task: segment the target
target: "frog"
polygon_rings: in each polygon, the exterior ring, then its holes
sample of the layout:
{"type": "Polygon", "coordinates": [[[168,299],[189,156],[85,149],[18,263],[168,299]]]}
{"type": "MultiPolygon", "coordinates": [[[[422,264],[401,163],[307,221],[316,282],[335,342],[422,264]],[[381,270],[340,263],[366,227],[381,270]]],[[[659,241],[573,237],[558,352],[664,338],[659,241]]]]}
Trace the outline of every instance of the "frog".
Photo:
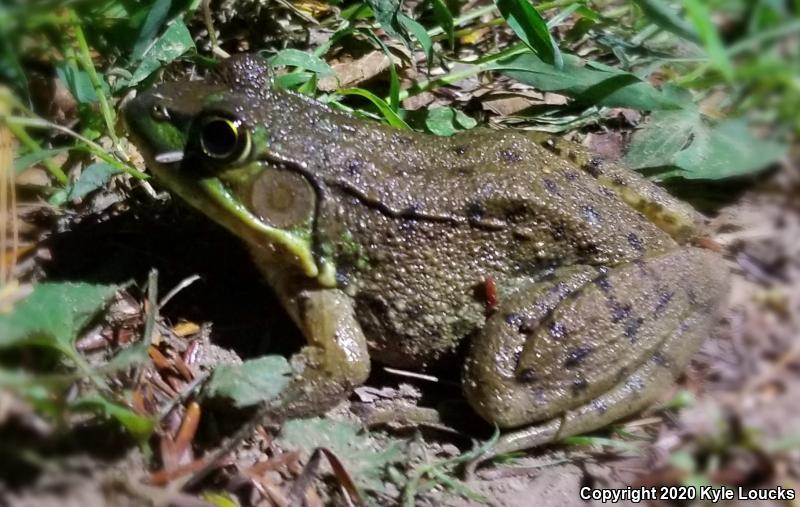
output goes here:
{"type": "Polygon", "coordinates": [[[280,418],[323,413],[346,398],[369,378],[372,362],[423,373],[457,356],[463,395],[476,414],[504,431],[489,453],[495,455],[534,447],[595,430],[641,411],[663,396],[713,329],[727,292],[727,270],[720,254],[703,241],[704,217],[646,178],[619,165],[597,159],[576,143],[519,130],[475,128],[445,137],[393,127],[273,85],[269,64],[256,54],[240,54],[222,61],[203,78],[161,83],[138,94],[122,108],[129,135],[158,181],[182,200],[228,230],[246,244],[257,267],[307,341],[292,358],[293,376],[270,409],[280,418]]]}

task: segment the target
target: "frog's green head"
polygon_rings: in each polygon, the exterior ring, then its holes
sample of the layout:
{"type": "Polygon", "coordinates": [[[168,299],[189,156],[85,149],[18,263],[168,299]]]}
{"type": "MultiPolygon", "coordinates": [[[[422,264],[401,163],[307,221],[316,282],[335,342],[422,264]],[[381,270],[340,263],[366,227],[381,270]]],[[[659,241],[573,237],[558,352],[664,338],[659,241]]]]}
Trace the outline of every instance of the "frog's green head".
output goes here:
{"type": "Polygon", "coordinates": [[[269,87],[269,73],[265,62],[258,56],[240,55],[223,62],[206,80],[164,83],[139,95],[124,107],[124,116],[129,132],[154,174],[174,193],[257,248],[259,254],[280,266],[295,268],[327,285],[333,284],[333,268],[314,250],[312,229],[318,197],[313,185],[300,173],[270,155],[268,126],[263,117],[274,104],[269,87]]]}

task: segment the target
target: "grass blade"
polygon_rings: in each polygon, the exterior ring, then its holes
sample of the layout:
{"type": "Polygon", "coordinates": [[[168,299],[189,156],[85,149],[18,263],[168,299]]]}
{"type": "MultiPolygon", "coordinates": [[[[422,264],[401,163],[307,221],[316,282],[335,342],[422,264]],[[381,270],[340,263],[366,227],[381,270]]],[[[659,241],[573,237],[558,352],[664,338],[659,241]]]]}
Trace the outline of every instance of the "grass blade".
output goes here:
{"type": "Polygon", "coordinates": [[[719,34],[711,19],[711,13],[707,6],[700,0],[684,0],[688,16],[696,28],[711,60],[723,76],[728,83],[732,83],[734,79],[734,69],[731,61],[725,49],[719,34]]]}
{"type": "Polygon", "coordinates": [[[534,7],[526,0],[495,0],[496,5],[501,14],[518,37],[536,53],[545,62],[554,66],[559,69],[563,66],[563,60],[559,48],[550,34],[546,22],[534,7]]]}

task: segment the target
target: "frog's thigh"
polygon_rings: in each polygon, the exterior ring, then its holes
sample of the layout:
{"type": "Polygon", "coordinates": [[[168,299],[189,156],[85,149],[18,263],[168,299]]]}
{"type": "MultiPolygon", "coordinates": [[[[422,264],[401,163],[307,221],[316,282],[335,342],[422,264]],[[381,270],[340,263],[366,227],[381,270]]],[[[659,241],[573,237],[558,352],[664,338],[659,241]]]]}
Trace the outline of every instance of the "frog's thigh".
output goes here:
{"type": "Polygon", "coordinates": [[[369,375],[370,363],[366,341],[360,326],[356,320],[351,299],[338,289],[305,291],[299,299],[299,322],[308,344],[291,360],[297,374],[281,394],[280,413],[288,417],[320,413],[332,407],[350,393],[352,388],[363,383],[369,375]]]}
{"type": "Polygon", "coordinates": [[[539,285],[532,286],[508,302],[487,324],[485,331],[473,344],[465,373],[465,392],[476,410],[486,419],[504,427],[516,427],[540,421],[537,425],[504,435],[492,451],[492,455],[530,447],[601,427],[643,408],[666,388],[675,374],[683,369],[701,341],[708,336],[713,321],[710,317],[725,291],[724,270],[717,256],[698,249],[680,249],[659,257],[613,269],[582,285],[576,283],[587,275],[575,271],[563,278],[561,292],[572,289],[558,301],[540,297],[557,291],[557,285],[543,291],[539,285]],[[537,329],[531,335],[522,332],[512,316],[529,314],[533,317],[537,329]],[[549,339],[543,338],[542,333],[549,333],[549,339]]]}

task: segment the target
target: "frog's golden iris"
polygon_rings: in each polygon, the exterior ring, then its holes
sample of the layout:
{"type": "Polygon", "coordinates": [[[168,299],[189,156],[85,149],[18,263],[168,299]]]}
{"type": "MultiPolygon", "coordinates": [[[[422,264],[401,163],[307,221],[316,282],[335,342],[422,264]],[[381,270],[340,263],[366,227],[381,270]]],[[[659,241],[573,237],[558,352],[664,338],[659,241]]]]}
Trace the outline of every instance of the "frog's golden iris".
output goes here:
{"type": "Polygon", "coordinates": [[[238,121],[216,116],[210,116],[202,119],[198,134],[200,147],[205,155],[219,162],[223,162],[234,165],[246,160],[249,155],[252,145],[250,132],[246,129],[240,128],[238,121]]]}
{"type": "Polygon", "coordinates": [[[726,294],[726,269],[716,253],[691,246],[691,239],[702,233],[702,217],[643,178],[614,165],[603,165],[572,144],[553,139],[545,141],[523,132],[476,129],[447,138],[402,131],[334,110],[303,95],[270,89],[268,69],[258,56],[242,55],[230,58],[205,80],[162,84],[134,99],[124,110],[130,131],[157,177],[182,198],[248,243],[257,264],[309,342],[294,362],[298,373],[276,403],[276,416],[318,413],[332,406],[368,377],[371,360],[408,369],[434,368],[459,352],[464,353],[462,383],[465,396],[478,414],[510,432],[503,436],[491,454],[524,448],[598,428],[646,407],[668,387],[712,329],[716,311],[726,294]],[[497,302],[487,313],[485,280],[495,280],[497,302]],[[204,156],[192,156],[198,144],[204,156]]]}

